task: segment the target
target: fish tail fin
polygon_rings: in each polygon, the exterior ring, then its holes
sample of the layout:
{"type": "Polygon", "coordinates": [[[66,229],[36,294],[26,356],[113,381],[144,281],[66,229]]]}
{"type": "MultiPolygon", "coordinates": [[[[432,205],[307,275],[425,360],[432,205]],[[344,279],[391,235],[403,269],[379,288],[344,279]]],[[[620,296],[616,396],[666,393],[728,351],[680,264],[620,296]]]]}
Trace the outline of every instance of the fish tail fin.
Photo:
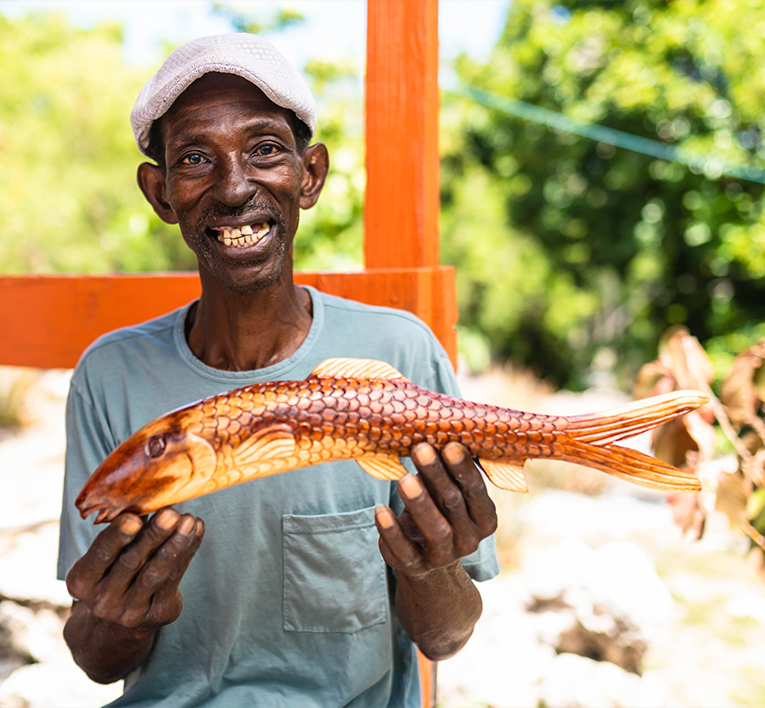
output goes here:
{"type": "Polygon", "coordinates": [[[695,474],[688,470],[682,470],[636,450],[614,445],[600,446],[573,440],[567,442],[561,459],[599,470],[614,476],[645,487],[666,491],[701,491],[701,485],[695,474]]]}
{"type": "Polygon", "coordinates": [[[701,485],[694,473],[683,471],[643,453],[616,445],[615,442],[646,432],[707,403],[710,399],[707,395],[694,391],[678,391],[672,393],[641,400],[613,410],[595,414],[589,414],[569,417],[565,432],[568,439],[563,445],[563,459],[594,468],[643,486],[669,491],[700,491],[701,485]]]}
{"type": "Polygon", "coordinates": [[[676,417],[686,414],[708,402],[710,398],[705,394],[695,391],[677,391],[671,393],[640,400],[609,411],[568,417],[566,433],[578,441],[603,446],[646,432],[667,422],[676,417]]]}

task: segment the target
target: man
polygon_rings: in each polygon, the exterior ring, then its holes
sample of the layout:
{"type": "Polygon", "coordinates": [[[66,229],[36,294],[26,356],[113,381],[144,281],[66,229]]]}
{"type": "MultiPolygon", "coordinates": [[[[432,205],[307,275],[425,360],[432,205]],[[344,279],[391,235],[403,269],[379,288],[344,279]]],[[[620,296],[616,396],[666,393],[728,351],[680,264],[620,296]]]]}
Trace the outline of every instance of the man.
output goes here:
{"type": "Polygon", "coordinates": [[[454,376],[444,352],[424,325],[407,313],[362,305],[295,286],[292,275],[292,246],[301,210],[316,204],[329,168],[324,144],[308,144],[315,125],[315,105],[301,76],[265,41],[248,33],[202,38],[176,50],[142,90],[131,117],[139,149],[157,163],[138,166],[138,185],[161,219],[176,224],[198,260],[203,293],[198,301],[156,320],[107,335],[89,348],[74,373],[67,411],[68,444],[59,569],[75,601],[64,632],[76,662],[97,682],[126,681],[118,706],[419,706],[419,689],[413,641],[433,660],[449,657],[466,643],[481,612],[480,597],[470,577],[483,580],[498,573],[492,542],[497,517],[479,473],[462,446],[446,447],[441,458],[426,444],[412,454],[419,474],[406,476],[396,484],[374,480],[353,462],[320,465],[237,486],[160,511],[148,521],[126,512],[103,531],[78,519],[72,502],[87,477],[108,452],[143,424],[172,408],[249,383],[306,377],[320,361],[335,356],[384,359],[421,386],[456,394],[454,376]]]}

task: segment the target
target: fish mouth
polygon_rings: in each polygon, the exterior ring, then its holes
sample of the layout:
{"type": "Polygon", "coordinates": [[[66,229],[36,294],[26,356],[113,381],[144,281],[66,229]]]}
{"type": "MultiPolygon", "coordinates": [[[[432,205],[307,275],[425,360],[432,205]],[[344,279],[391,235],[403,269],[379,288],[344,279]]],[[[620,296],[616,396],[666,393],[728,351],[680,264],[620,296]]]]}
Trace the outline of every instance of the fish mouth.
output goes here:
{"type": "Polygon", "coordinates": [[[236,224],[232,223],[206,227],[206,232],[209,237],[216,240],[227,248],[243,250],[257,245],[272,232],[274,226],[273,219],[254,218],[253,220],[236,224]]]}
{"type": "Polygon", "coordinates": [[[106,522],[110,522],[120,514],[124,510],[114,507],[108,500],[100,500],[88,503],[86,500],[77,504],[82,519],[85,519],[93,513],[97,511],[98,513],[95,519],[95,523],[98,524],[106,522]]]}

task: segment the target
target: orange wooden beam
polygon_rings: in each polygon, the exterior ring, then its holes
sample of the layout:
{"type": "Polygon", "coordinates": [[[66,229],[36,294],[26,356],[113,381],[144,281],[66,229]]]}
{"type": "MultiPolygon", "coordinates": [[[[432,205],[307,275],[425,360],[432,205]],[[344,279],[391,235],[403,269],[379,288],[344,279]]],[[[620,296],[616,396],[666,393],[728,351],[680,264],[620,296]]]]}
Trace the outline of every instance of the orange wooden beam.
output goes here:
{"type": "Polygon", "coordinates": [[[365,206],[365,266],[371,268],[438,266],[439,170],[438,137],[439,96],[438,83],[438,0],[368,0],[366,95],[366,154],[367,186],[365,206]]]}
{"type": "MultiPolygon", "coordinates": [[[[0,321],[3,325],[0,341],[0,364],[45,368],[69,368],[74,366],[84,349],[99,336],[116,328],[132,325],[161,315],[198,297],[201,291],[198,273],[93,276],[60,275],[0,277],[0,321]]],[[[456,303],[443,296],[444,282],[453,282],[454,275],[451,267],[437,267],[339,273],[304,272],[294,274],[298,284],[311,285],[324,292],[377,305],[394,307],[412,312],[425,321],[449,351],[455,351],[456,303]]]]}

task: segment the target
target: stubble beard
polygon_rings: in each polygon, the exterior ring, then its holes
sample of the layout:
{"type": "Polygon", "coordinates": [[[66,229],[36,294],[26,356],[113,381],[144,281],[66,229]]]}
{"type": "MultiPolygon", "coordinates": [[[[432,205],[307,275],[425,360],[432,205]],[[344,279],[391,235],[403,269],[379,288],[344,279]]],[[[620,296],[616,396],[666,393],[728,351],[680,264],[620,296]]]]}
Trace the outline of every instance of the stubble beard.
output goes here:
{"type": "MultiPolygon", "coordinates": [[[[204,268],[227,289],[240,294],[259,292],[272,286],[280,277],[291,251],[281,215],[276,213],[270,204],[253,200],[236,209],[221,208],[208,210],[202,213],[193,228],[195,249],[186,238],[187,244],[196,255],[199,266],[204,268]],[[267,277],[257,277],[246,282],[233,281],[229,278],[226,269],[219,267],[219,256],[206,230],[206,225],[212,217],[221,220],[228,218],[234,220],[254,211],[266,214],[271,225],[270,236],[274,249],[267,260],[261,261],[260,265],[273,264],[267,277]]],[[[253,261],[240,263],[242,269],[253,267],[253,261]]]]}

